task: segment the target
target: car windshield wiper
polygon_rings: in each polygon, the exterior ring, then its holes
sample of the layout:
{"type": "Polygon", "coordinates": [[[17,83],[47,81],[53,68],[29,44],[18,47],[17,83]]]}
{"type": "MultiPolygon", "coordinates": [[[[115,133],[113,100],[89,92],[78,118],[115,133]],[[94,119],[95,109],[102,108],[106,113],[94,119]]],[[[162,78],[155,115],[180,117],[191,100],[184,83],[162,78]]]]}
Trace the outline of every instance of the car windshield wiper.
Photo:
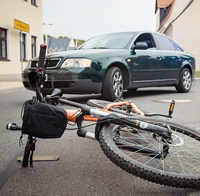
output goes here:
{"type": "Polygon", "coordinates": [[[79,48],[76,50],[82,50],[95,49],[108,49],[110,48],[102,47],[95,47],[91,48],[79,48]]]}
{"type": "Polygon", "coordinates": [[[91,49],[107,49],[109,48],[103,47],[94,47],[91,49]]]}

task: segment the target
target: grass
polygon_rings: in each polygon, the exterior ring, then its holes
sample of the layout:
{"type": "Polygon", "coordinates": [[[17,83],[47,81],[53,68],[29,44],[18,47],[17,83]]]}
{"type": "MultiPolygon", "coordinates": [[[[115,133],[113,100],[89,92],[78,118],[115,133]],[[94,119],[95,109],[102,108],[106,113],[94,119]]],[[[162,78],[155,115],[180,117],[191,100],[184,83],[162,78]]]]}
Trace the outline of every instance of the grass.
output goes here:
{"type": "Polygon", "coordinates": [[[195,78],[200,78],[200,71],[196,71],[195,74],[195,78]]]}

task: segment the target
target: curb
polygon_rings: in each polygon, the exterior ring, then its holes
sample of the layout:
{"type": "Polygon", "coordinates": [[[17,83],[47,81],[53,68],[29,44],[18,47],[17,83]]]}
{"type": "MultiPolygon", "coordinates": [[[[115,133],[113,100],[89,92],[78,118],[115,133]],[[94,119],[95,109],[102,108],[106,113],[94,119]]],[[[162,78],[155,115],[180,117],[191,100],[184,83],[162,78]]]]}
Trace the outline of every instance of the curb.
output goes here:
{"type": "MultiPolygon", "coordinates": [[[[24,89],[26,88],[22,85],[23,86],[19,86],[15,87],[17,86],[13,87],[1,88],[0,87],[0,92],[6,92],[18,90],[24,89]]],[[[194,80],[200,80],[200,78],[194,78],[194,80]]]]}

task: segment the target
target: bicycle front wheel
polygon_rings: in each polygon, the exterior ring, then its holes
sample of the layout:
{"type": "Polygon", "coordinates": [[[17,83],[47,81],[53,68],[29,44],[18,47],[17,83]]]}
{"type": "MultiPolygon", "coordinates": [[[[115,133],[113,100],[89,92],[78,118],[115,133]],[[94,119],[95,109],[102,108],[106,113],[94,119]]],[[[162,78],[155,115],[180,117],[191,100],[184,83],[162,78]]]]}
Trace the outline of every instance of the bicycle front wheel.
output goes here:
{"type": "Polygon", "coordinates": [[[200,188],[200,132],[182,125],[172,122],[160,119],[142,117],[138,117],[139,120],[162,126],[170,125],[172,133],[172,142],[167,143],[156,135],[147,131],[121,125],[107,124],[100,130],[99,141],[102,149],[108,158],[118,166],[130,173],[146,180],[160,184],[176,187],[197,189],[200,188]]]}

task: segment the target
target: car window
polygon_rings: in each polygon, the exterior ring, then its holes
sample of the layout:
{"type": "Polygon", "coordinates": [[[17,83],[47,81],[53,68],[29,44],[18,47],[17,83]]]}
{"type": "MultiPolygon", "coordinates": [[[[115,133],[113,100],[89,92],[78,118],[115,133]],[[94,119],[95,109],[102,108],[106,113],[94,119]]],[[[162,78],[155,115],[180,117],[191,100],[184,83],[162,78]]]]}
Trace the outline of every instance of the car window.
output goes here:
{"type": "Polygon", "coordinates": [[[175,51],[175,47],[174,46],[170,39],[168,39],[168,38],[158,34],[154,34],[154,35],[158,42],[159,46],[161,50],[168,50],[175,51]]]}
{"type": "Polygon", "coordinates": [[[145,42],[147,44],[148,48],[146,49],[156,49],[156,46],[154,41],[151,35],[152,34],[146,33],[141,35],[134,41],[134,44],[141,42],[145,42]]]}
{"type": "Polygon", "coordinates": [[[115,33],[113,34],[106,34],[94,37],[87,41],[82,45],[77,49],[121,49],[127,47],[127,46],[131,41],[135,35],[135,33],[115,33]]]}
{"type": "Polygon", "coordinates": [[[184,51],[179,45],[174,42],[175,41],[170,40],[174,46],[176,51],[184,51]]]}

